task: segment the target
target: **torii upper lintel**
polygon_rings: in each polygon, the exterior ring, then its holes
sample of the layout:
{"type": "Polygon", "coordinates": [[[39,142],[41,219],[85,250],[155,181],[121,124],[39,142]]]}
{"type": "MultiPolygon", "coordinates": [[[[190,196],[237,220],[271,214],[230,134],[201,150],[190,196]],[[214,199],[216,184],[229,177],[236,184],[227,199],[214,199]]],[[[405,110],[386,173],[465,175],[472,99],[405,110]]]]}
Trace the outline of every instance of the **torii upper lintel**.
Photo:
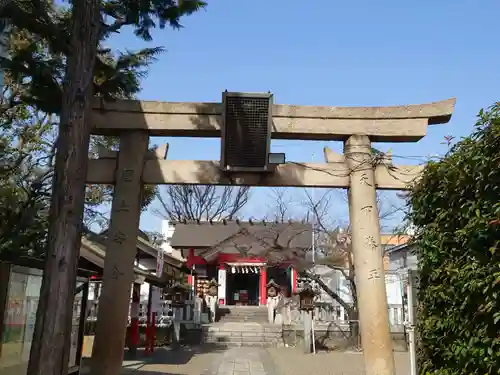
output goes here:
{"type": "MultiPolygon", "coordinates": [[[[382,107],[347,107],[303,106],[275,104],[272,108],[273,120],[272,138],[277,139],[317,140],[322,141],[345,141],[352,134],[367,135],[373,142],[416,142],[425,136],[428,125],[448,123],[453,112],[456,98],[446,100],[425,104],[382,107]]],[[[147,130],[151,136],[216,137],[220,137],[222,103],[161,102],[157,101],[120,100],[110,102],[103,102],[96,100],[91,118],[94,125],[93,134],[116,135],[125,130],[147,130]]]]}

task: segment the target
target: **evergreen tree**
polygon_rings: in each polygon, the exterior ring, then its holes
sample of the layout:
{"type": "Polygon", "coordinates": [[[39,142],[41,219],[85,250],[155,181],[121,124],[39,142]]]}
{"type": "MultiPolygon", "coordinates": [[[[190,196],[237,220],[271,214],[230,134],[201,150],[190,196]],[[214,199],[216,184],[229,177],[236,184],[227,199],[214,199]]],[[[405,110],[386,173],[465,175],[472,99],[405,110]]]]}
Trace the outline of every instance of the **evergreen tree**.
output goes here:
{"type": "Polygon", "coordinates": [[[411,192],[409,198],[410,207],[409,218],[416,228],[414,246],[419,262],[419,302],[418,321],[420,374],[436,375],[500,374],[500,232],[499,228],[500,220],[500,103],[496,103],[487,110],[481,110],[475,127],[471,135],[458,141],[441,160],[428,163],[419,182],[411,192]]]}
{"type": "MultiPolygon", "coordinates": [[[[12,181],[19,177],[20,168],[26,170],[23,129],[15,129],[20,120],[16,113],[21,107],[31,115],[46,114],[48,123],[57,126],[57,136],[52,139],[50,157],[46,172],[50,177],[49,192],[51,199],[46,251],[46,263],[28,371],[30,375],[59,375],[67,372],[73,296],[81,234],[85,191],[83,186],[90,140],[90,125],[88,119],[92,97],[107,99],[131,97],[140,90],[139,81],[147,66],[162,49],[148,49],[135,53],[114,54],[101,45],[111,35],[128,26],[133,28],[136,36],[145,40],[151,40],[150,30],[155,27],[180,27],[180,18],[201,9],[205,3],[193,0],[157,0],[153,1],[137,0],[73,0],[70,5],[44,0],[20,0],[7,2],[0,10],[0,19],[5,19],[10,28],[9,57],[1,59],[1,67],[8,75],[10,80],[2,115],[2,138],[2,152],[11,156],[3,167],[2,184],[18,191],[19,186],[12,181]],[[14,149],[19,150],[18,155],[14,155],[14,149]],[[53,175],[48,171],[53,167],[53,175]]],[[[32,196],[38,183],[31,185],[24,199],[33,202],[32,196]]],[[[19,223],[16,215],[9,215],[9,225],[19,223]]],[[[15,199],[20,196],[16,192],[7,194],[15,199]]]]}

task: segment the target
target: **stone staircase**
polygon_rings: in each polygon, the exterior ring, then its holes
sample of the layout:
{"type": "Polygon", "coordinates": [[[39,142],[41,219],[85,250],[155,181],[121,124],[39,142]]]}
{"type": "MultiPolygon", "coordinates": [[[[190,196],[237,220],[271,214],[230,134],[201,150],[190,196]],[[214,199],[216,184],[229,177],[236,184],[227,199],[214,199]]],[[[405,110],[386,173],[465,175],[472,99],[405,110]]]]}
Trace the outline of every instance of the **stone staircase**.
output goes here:
{"type": "Polygon", "coordinates": [[[208,324],[202,326],[202,334],[203,342],[209,344],[213,344],[225,347],[278,347],[282,345],[282,329],[281,325],[274,325],[268,324],[267,308],[264,306],[227,306],[218,308],[218,320],[216,323],[208,324]]]}
{"type": "Polygon", "coordinates": [[[282,325],[276,325],[264,324],[253,322],[248,323],[242,322],[218,322],[202,326],[202,337],[203,343],[225,347],[279,347],[283,345],[282,332],[282,325]]]}
{"type": "Polygon", "coordinates": [[[218,313],[219,318],[219,322],[224,323],[259,323],[264,324],[268,323],[268,316],[267,307],[263,306],[228,306],[224,307],[220,307],[218,313]]]}

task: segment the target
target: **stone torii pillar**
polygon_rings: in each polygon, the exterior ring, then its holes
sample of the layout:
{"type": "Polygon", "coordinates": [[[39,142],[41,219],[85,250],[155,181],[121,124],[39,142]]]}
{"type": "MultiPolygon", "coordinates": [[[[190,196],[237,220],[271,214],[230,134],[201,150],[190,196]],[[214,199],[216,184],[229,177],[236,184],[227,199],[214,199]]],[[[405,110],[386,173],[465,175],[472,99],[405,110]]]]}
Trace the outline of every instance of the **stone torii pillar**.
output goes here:
{"type": "Polygon", "coordinates": [[[99,375],[115,375],[121,373],[132,285],[134,280],[134,262],[136,258],[137,246],[137,240],[142,200],[142,178],[144,162],[148,159],[161,159],[166,157],[167,144],[152,152],[148,152],[148,146],[149,136],[147,131],[140,131],[124,132],[120,137],[120,152],[99,150],[99,157],[115,163],[116,176],[110,223],[106,245],[102,290],[102,294],[99,300],[97,324],[92,357],[92,374],[99,375]]]}
{"type": "Polygon", "coordinates": [[[141,206],[142,188],[141,177],[148,145],[149,136],[147,132],[141,131],[136,131],[123,134],[120,138],[120,151],[118,155],[116,169],[116,182],[113,196],[111,217],[106,242],[106,248],[103,277],[102,294],[99,302],[96,326],[96,333],[92,356],[92,373],[98,375],[119,374],[121,370],[125,344],[131,288],[134,278],[134,264],[137,248],[137,238],[141,206]]]}
{"type": "Polygon", "coordinates": [[[349,214],[352,231],[352,247],[356,276],[357,295],[360,325],[361,340],[364,353],[366,375],[395,375],[395,369],[392,340],[390,331],[387,300],[380,235],[380,227],[376,197],[376,184],[370,138],[363,135],[352,135],[345,143],[344,155],[350,174],[349,201],[349,214]]]}

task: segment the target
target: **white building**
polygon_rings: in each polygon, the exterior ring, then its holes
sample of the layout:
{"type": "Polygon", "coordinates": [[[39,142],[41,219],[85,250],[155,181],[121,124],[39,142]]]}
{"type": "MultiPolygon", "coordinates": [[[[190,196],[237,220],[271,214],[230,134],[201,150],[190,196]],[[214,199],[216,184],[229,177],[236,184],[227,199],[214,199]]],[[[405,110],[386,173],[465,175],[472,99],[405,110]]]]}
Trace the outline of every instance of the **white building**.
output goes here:
{"type": "MultiPolygon", "coordinates": [[[[163,251],[163,257],[167,257],[176,261],[183,263],[185,262],[185,258],[184,258],[179,250],[173,249],[170,245],[170,241],[173,235],[175,228],[174,226],[170,224],[169,220],[162,220],[161,234],[164,241],[157,250],[163,251]]],[[[149,294],[150,284],[144,282],[141,286],[141,299],[147,299],[149,294]]],[[[136,264],[140,269],[147,270],[151,270],[155,268],[155,265],[151,264],[142,264],[145,262],[140,262],[142,263],[136,264]]],[[[162,256],[160,253],[159,255],[161,258],[162,256]]]]}
{"type": "Polygon", "coordinates": [[[391,272],[399,272],[409,270],[417,270],[418,266],[418,262],[416,254],[414,254],[413,249],[410,245],[406,244],[402,244],[391,248],[386,251],[386,255],[388,256],[389,260],[389,266],[388,270],[391,272]]]}

